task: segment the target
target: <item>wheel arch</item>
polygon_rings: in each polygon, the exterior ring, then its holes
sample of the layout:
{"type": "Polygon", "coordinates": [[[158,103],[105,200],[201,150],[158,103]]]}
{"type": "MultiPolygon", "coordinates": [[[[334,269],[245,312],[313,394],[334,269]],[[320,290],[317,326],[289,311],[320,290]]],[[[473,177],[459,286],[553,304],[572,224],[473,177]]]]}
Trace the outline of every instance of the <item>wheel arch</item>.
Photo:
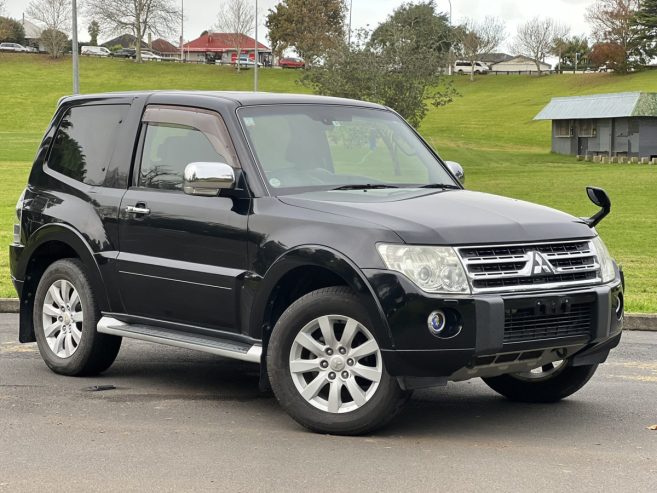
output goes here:
{"type": "Polygon", "coordinates": [[[294,248],[284,253],[273,263],[261,280],[257,295],[254,302],[249,330],[252,336],[263,341],[263,359],[265,354],[269,336],[276,322],[285,309],[297,299],[309,292],[326,287],[337,285],[349,286],[363,302],[375,326],[371,328],[382,347],[392,347],[391,333],[382,308],[373,289],[361,271],[347,256],[336,250],[329,247],[316,245],[307,245],[294,248]]]}
{"type": "Polygon", "coordinates": [[[89,245],[80,234],[68,225],[51,223],[43,226],[38,229],[31,235],[29,244],[22,256],[24,260],[19,264],[17,274],[25,281],[21,295],[19,337],[19,342],[34,342],[33,314],[34,298],[38,284],[44,272],[53,262],[66,258],[78,258],[85,267],[87,275],[97,296],[97,301],[100,305],[101,310],[106,310],[109,305],[101,274],[94,255],[89,245]]]}

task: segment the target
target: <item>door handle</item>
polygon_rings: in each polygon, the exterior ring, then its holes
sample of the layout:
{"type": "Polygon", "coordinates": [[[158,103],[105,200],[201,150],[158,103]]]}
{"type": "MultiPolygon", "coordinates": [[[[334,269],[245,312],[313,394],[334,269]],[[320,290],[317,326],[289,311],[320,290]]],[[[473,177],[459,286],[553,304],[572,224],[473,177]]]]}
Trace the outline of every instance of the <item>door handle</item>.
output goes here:
{"type": "Polygon", "coordinates": [[[129,214],[137,214],[146,215],[150,213],[150,209],[142,206],[145,204],[138,204],[135,206],[126,206],[125,211],[129,214]]]}

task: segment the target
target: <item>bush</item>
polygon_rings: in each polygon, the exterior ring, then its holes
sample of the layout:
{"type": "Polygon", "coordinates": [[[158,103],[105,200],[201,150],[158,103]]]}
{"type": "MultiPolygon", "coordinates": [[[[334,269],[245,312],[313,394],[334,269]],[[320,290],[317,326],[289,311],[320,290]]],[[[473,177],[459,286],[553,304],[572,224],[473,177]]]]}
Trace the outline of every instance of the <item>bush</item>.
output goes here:
{"type": "Polygon", "coordinates": [[[24,29],[21,23],[11,18],[0,16],[0,42],[10,42],[23,44],[25,41],[25,34],[24,29]]]}

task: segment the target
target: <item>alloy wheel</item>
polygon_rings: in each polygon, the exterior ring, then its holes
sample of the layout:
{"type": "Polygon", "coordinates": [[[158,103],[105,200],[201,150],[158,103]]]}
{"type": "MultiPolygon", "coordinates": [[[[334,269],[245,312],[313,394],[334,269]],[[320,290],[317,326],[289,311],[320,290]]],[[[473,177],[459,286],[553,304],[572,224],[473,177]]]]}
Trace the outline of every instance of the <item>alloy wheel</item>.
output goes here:
{"type": "Polygon", "coordinates": [[[323,411],[333,413],[346,413],[359,409],[373,397],[380,383],[383,373],[381,351],[372,333],[364,326],[353,318],[339,315],[327,315],[316,318],[304,326],[295,337],[290,351],[289,368],[295,386],[303,398],[313,406],[323,411]]]}
{"type": "Polygon", "coordinates": [[[77,290],[69,281],[63,279],[53,282],[46,293],[42,309],[43,325],[44,336],[51,351],[60,358],[67,358],[73,355],[78,348],[81,340],[83,320],[83,312],[80,298],[77,290]]]}

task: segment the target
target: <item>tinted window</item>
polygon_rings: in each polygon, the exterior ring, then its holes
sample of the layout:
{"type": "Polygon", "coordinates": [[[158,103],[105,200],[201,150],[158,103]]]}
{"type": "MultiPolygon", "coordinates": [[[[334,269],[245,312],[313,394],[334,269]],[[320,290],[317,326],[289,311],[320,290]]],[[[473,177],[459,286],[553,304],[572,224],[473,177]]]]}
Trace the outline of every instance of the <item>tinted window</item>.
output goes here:
{"type": "Polygon", "coordinates": [[[182,190],[183,175],[186,165],[195,162],[227,162],[226,158],[217,152],[205,134],[199,130],[192,127],[170,124],[150,123],[145,126],[146,130],[139,180],[139,186],[171,190],[182,190]]]}
{"type": "Polygon", "coordinates": [[[71,178],[86,184],[98,186],[103,184],[110,159],[115,146],[117,133],[122,120],[128,111],[129,105],[101,105],[95,106],[74,107],[68,110],[61,122],[54,141],[48,161],[48,167],[71,178]]]}

